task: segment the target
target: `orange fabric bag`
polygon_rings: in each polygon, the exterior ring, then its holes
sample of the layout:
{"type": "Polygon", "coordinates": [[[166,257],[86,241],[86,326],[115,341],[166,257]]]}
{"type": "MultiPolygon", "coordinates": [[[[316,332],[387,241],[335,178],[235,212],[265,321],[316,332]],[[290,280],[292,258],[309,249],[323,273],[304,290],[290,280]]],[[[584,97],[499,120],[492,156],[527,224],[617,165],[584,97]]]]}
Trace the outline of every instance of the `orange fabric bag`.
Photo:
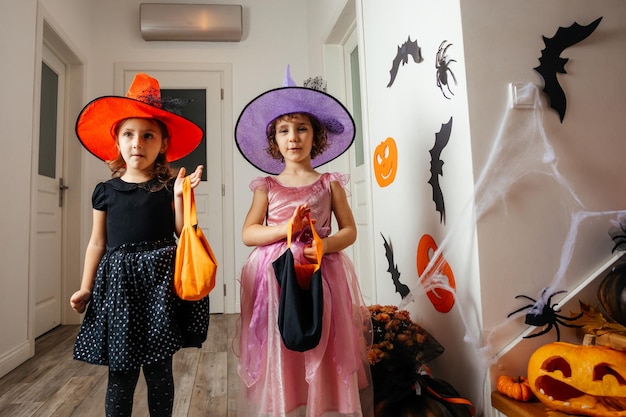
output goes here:
{"type": "Polygon", "coordinates": [[[189,177],[185,177],[183,182],[184,222],[178,242],[175,263],[174,286],[175,292],[182,300],[195,301],[206,297],[215,286],[216,273],[218,265],[212,250],[200,227],[198,227],[195,200],[189,177]]]}

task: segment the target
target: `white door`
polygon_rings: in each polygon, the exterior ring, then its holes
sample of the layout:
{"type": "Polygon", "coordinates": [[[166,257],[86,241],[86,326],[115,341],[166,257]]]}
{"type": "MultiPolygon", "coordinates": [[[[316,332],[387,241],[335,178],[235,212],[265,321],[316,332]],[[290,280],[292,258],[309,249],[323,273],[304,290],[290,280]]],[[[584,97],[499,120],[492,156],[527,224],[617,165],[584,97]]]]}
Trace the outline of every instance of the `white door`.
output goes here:
{"type": "Polygon", "coordinates": [[[347,105],[355,120],[356,128],[355,142],[350,149],[349,157],[350,161],[350,173],[352,188],[351,205],[357,227],[358,237],[354,245],[353,259],[359,279],[362,291],[366,304],[375,304],[375,283],[373,259],[373,232],[371,226],[371,197],[367,170],[370,165],[365,159],[364,145],[360,86],[359,51],[356,32],[354,29],[343,46],[344,52],[344,64],[347,105]]]}
{"type": "MultiPolygon", "coordinates": [[[[167,90],[183,90],[192,95],[199,92],[198,100],[205,100],[206,106],[204,112],[206,126],[202,126],[205,131],[205,138],[199,148],[206,149],[200,157],[200,163],[204,165],[204,175],[206,179],[194,190],[198,220],[199,224],[209,241],[219,264],[224,260],[223,244],[222,189],[223,180],[222,175],[222,74],[218,71],[185,71],[150,69],[142,70],[158,80],[162,91],[162,97],[180,98],[173,96],[168,96],[167,90]]],[[[215,288],[210,294],[210,313],[224,313],[225,307],[224,269],[218,265],[215,288]]],[[[127,91],[136,73],[141,70],[123,70],[123,95],[127,91]]],[[[195,166],[185,166],[188,172],[195,169],[195,166]]],[[[191,104],[198,105],[202,103],[195,102],[191,104]]],[[[177,166],[177,160],[172,164],[177,166]]]]}
{"type": "Polygon", "coordinates": [[[37,183],[37,200],[35,282],[35,305],[34,336],[37,337],[60,324],[61,320],[62,258],[62,218],[64,187],[62,180],[63,166],[63,135],[65,75],[65,65],[44,45],[41,80],[40,105],[39,153],[37,183]]]}

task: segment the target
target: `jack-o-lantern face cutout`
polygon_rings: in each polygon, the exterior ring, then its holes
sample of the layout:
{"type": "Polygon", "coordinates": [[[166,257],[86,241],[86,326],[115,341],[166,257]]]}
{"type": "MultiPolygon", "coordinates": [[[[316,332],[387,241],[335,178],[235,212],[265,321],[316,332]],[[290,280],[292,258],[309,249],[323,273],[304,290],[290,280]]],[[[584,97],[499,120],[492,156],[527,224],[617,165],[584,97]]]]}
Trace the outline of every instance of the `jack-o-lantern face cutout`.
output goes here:
{"type": "Polygon", "coordinates": [[[384,187],[390,185],[394,180],[396,175],[398,160],[398,156],[396,144],[393,138],[389,137],[384,141],[382,142],[374,149],[373,168],[376,180],[380,187],[384,187]]]}
{"type": "Polygon", "coordinates": [[[555,342],[540,347],[531,356],[528,363],[528,380],[535,396],[545,405],[553,409],[572,414],[585,415],[597,417],[615,417],[626,416],[626,353],[603,346],[590,346],[578,345],[562,342],[555,342]]]}
{"type": "Polygon", "coordinates": [[[437,256],[432,268],[428,274],[423,274],[431,261],[431,256],[438,248],[432,236],[424,234],[420,240],[418,246],[416,265],[421,284],[425,287],[427,296],[435,308],[438,312],[446,313],[450,311],[454,304],[456,287],[454,275],[452,269],[441,253],[437,256]],[[447,284],[440,287],[436,287],[437,281],[442,281],[443,277],[447,278],[447,284]]]}

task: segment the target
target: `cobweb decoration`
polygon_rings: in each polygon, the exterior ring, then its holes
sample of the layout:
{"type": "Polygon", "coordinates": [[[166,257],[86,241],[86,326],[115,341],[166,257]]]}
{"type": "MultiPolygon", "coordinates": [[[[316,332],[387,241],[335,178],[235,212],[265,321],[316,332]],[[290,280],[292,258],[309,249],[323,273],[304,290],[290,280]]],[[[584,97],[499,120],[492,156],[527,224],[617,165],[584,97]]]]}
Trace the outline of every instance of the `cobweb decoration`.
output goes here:
{"type": "MultiPolygon", "coordinates": [[[[496,353],[491,343],[492,338],[496,332],[520,316],[524,312],[512,316],[493,328],[483,337],[472,329],[480,328],[479,318],[471,314],[475,306],[469,306],[466,310],[456,295],[455,290],[449,286],[446,277],[440,273],[445,255],[467,250],[472,244],[460,238],[467,224],[476,224],[500,201],[506,203],[505,198],[513,185],[528,175],[543,175],[551,177],[565,192],[570,219],[569,229],[561,251],[559,267],[546,290],[552,292],[559,290],[573,255],[579,228],[584,221],[594,217],[613,216],[623,219],[626,215],[626,211],[615,210],[599,211],[589,211],[579,198],[569,182],[558,170],[558,159],[546,135],[543,125],[543,108],[538,87],[530,83],[519,87],[518,96],[526,102],[530,99],[535,105],[530,109],[507,109],[484,168],[476,181],[474,194],[449,226],[449,231],[431,257],[431,261],[420,278],[409,284],[411,291],[401,302],[399,308],[405,308],[409,304],[416,301],[415,296],[440,287],[454,294],[457,307],[462,311],[459,316],[466,330],[464,341],[475,347],[482,358],[487,379],[489,367],[496,361],[496,353]],[[474,326],[470,326],[469,320],[475,320],[474,326]]],[[[536,297],[538,301],[537,308],[543,308],[541,297],[536,297]]]]}

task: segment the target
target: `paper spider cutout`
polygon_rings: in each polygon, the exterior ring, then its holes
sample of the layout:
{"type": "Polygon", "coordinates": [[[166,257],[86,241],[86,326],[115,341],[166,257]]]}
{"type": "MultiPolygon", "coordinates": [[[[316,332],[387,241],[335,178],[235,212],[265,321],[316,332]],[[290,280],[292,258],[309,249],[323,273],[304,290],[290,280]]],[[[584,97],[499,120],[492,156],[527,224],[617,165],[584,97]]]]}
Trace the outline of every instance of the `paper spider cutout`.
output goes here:
{"type": "Polygon", "coordinates": [[[445,86],[450,95],[454,95],[450,88],[448,77],[448,73],[449,73],[456,86],[457,84],[456,78],[449,65],[457,60],[447,58],[447,50],[453,44],[446,44],[448,40],[444,40],[440,45],[437,52],[435,65],[436,69],[437,85],[446,99],[451,99],[445,92],[443,87],[445,86]]]}
{"type": "Polygon", "coordinates": [[[544,288],[539,301],[525,295],[518,295],[514,298],[523,298],[531,301],[535,304],[529,304],[514,311],[507,315],[507,318],[525,309],[529,309],[525,317],[525,323],[529,325],[538,327],[547,325],[547,327],[541,331],[524,337],[525,338],[532,338],[545,334],[554,327],[557,334],[557,341],[560,341],[560,335],[559,324],[572,328],[583,327],[581,326],[567,323],[567,322],[574,321],[582,317],[582,312],[578,315],[574,317],[568,317],[558,314],[561,309],[555,309],[558,303],[550,304],[553,296],[567,292],[564,290],[555,292],[550,294],[546,294],[548,288],[544,288]]]}

